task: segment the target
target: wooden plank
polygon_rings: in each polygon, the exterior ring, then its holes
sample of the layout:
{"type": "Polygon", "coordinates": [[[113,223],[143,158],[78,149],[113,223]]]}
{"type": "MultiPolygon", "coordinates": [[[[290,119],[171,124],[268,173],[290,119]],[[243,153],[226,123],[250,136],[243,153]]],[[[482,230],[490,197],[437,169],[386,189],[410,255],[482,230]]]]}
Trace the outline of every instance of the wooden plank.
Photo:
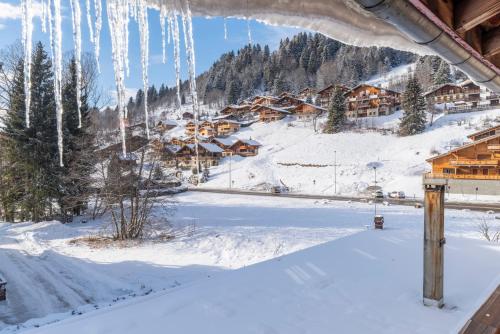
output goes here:
{"type": "Polygon", "coordinates": [[[483,54],[484,56],[489,58],[499,53],[500,53],[500,27],[497,27],[490,31],[485,34],[483,38],[483,54]]]}
{"type": "Polygon", "coordinates": [[[429,0],[427,3],[428,8],[442,20],[446,24],[451,28],[455,27],[454,26],[454,9],[453,11],[454,4],[452,0],[429,0]]]}
{"type": "Polygon", "coordinates": [[[496,0],[465,0],[461,1],[456,1],[454,8],[454,21],[456,30],[460,33],[470,30],[500,13],[500,1],[496,0]]]}
{"type": "Polygon", "coordinates": [[[500,334],[500,285],[497,288],[484,304],[480,308],[468,322],[460,332],[460,334],[500,334]]]}
{"type": "Polygon", "coordinates": [[[483,43],[482,34],[481,28],[478,26],[466,32],[464,36],[465,41],[477,51],[482,54],[483,43]]]}

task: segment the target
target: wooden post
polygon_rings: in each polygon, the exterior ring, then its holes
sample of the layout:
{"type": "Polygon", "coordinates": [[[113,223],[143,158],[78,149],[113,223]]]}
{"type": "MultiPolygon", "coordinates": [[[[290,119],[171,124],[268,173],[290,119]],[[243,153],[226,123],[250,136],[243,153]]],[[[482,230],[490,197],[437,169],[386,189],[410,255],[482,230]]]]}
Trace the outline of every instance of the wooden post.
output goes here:
{"type": "Polygon", "coordinates": [[[444,305],[443,300],[443,282],[444,260],[444,246],[445,242],[444,233],[444,197],[446,184],[446,180],[429,180],[424,182],[425,191],[424,204],[424,257],[423,290],[423,303],[427,306],[436,306],[440,308],[444,305]]]}

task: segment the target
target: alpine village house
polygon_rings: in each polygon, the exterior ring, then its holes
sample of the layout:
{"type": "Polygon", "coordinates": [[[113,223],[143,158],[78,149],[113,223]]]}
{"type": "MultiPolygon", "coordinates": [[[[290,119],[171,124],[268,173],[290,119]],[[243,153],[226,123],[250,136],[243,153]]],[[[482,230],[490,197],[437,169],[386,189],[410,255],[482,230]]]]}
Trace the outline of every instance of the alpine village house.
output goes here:
{"type": "Polygon", "coordinates": [[[452,193],[461,193],[495,195],[500,195],[500,125],[471,134],[467,137],[472,141],[443,154],[438,155],[427,160],[432,166],[432,171],[424,175],[425,178],[439,179],[446,180],[448,185],[447,190],[452,193]]]}

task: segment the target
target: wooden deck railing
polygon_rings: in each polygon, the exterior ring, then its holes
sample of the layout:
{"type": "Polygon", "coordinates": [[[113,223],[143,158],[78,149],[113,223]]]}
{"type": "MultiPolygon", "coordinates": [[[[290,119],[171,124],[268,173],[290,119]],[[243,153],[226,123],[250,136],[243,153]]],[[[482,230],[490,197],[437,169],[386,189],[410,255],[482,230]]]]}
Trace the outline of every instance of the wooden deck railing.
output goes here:
{"type": "Polygon", "coordinates": [[[459,159],[455,160],[450,160],[450,164],[452,165],[459,166],[498,166],[500,161],[500,160],[494,159],[486,159],[482,160],[474,159],[459,159]]]}
{"type": "Polygon", "coordinates": [[[424,178],[429,179],[435,179],[433,178],[440,179],[464,179],[485,180],[499,180],[500,182],[500,175],[487,175],[475,174],[477,175],[471,174],[455,174],[439,173],[435,173],[429,172],[424,174],[424,178]]]}

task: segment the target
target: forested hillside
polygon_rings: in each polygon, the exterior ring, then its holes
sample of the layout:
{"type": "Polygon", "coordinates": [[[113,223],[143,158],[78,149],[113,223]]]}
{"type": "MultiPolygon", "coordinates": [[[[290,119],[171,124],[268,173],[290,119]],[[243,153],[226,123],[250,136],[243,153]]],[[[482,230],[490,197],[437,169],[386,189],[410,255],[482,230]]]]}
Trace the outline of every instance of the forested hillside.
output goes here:
{"type": "MultiPolygon", "coordinates": [[[[396,66],[416,61],[417,56],[411,53],[385,48],[368,47],[363,48],[346,45],[317,33],[300,33],[294,37],[282,40],[278,49],[272,52],[268,45],[247,45],[236,52],[231,51],[222,55],[209,69],[197,78],[198,93],[204,103],[216,107],[235,102],[261,92],[278,94],[284,91],[297,91],[307,86],[321,88],[331,83],[341,83],[345,85],[352,86],[374,75],[383,73],[396,66]]],[[[163,85],[158,88],[152,86],[149,90],[147,96],[149,104],[153,107],[177,104],[176,88],[163,85]]],[[[132,115],[141,116],[143,108],[144,92],[139,90],[135,99],[129,100],[129,109],[132,115]]],[[[181,89],[181,100],[184,104],[189,95],[187,82],[183,82],[181,89]]]]}

